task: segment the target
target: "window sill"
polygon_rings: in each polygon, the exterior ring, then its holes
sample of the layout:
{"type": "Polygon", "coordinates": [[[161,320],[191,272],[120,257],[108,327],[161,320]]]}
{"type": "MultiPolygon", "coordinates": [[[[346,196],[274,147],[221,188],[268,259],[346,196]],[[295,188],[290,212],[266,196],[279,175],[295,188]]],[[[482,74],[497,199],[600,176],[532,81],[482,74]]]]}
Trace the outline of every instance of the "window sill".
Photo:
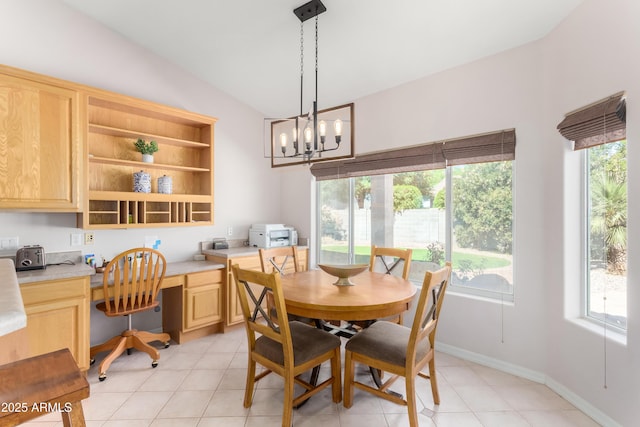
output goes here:
{"type": "Polygon", "coordinates": [[[512,294],[503,295],[502,297],[499,295],[484,295],[467,290],[460,290],[460,287],[449,286],[447,290],[447,295],[450,295],[474,300],[479,301],[506,305],[511,306],[515,306],[514,297],[512,294]]]}
{"type": "MultiPolygon", "coordinates": [[[[602,323],[594,321],[584,318],[574,318],[572,319],[568,319],[570,322],[581,328],[598,335],[603,336],[605,333],[605,329],[602,323]]],[[[606,337],[611,340],[623,346],[627,346],[627,333],[620,330],[607,325],[606,332],[606,337]]]]}

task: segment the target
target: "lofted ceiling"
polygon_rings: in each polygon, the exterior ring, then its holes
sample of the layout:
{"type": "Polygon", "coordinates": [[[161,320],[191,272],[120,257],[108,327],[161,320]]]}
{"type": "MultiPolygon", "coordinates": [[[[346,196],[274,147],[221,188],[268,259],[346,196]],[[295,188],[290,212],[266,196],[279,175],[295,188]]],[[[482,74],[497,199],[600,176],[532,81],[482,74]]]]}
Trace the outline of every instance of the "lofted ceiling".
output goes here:
{"type": "MultiPolygon", "coordinates": [[[[582,0],[322,0],[328,10],[319,16],[318,104],[320,109],[351,102],[358,98],[540,39],[561,22],[582,0]]],[[[268,117],[285,117],[297,114],[300,106],[300,21],[292,11],[307,1],[300,0],[63,0],[66,4],[95,19],[131,41],[180,66],[192,74],[254,108],[268,117]]],[[[313,98],[315,25],[312,18],[304,23],[304,51],[305,111],[313,98]]]]}

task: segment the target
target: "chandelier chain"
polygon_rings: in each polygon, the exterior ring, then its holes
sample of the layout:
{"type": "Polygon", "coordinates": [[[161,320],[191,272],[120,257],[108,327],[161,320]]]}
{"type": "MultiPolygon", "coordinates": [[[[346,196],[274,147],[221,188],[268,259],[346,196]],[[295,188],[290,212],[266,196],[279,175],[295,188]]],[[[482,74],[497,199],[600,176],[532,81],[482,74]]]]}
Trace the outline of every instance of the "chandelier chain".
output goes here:
{"type": "MultiPolygon", "coordinates": [[[[303,85],[304,63],[304,31],[303,22],[301,22],[300,29],[300,107],[299,114],[302,115],[303,107],[303,85]]],[[[297,117],[296,119],[296,129],[298,128],[297,117]]]]}
{"type": "Polygon", "coordinates": [[[300,30],[300,73],[301,77],[303,75],[304,65],[304,29],[303,24],[301,21],[300,30]]]}

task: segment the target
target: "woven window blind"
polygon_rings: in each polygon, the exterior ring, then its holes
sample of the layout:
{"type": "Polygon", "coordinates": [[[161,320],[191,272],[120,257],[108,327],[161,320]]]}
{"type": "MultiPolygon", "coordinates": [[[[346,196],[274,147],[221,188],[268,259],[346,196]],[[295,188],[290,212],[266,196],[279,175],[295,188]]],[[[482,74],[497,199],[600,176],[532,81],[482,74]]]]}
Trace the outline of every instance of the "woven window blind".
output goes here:
{"type": "Polygon", "coordinates": [[[562,135],[569,140],[574,141],[574,151],[624,139],[626,138],[626,103],[624,91],[607,98],[566,114],[564,120],[558,124],[557,128],[562,135]]]}
{"type": "Polygon", "coordinates": [[[436,169],[441,169],[447,166],[485,162],[515,160],[515,129],[509,129],[489,133],[424,144],[420,145],[357,155],[355,158],[330,162],[322,162],[313,164],[310,169],[317,180],[323,180],[406,172],[436,169]]]}

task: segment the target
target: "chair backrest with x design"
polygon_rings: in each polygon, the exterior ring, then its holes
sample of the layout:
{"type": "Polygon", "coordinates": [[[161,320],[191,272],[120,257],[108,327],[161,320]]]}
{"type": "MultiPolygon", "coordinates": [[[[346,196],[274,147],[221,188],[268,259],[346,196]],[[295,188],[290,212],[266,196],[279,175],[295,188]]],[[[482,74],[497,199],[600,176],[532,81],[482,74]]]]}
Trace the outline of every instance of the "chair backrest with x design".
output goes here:
{"type": "Polygon", "coordinates": [[[237,281],[238,295],[243,314],[247,322],[247,332],[250,336],[250,341],[253,342],[256,338],[255,334],[256,332],[282,343],[286,339],[281,336],[288,334],[288,324],[284,323],[282,329],[276,323],[272,321],[264,306],[268,294],[274,295],[274,302],[276,310],[281,312],[285,310],[283,300],[280,300],[274,293],[275,284],[279,279],[279,273],[275,272],[269,273],[264,273],[253,270],[243,270],[234,265],[233,268],[234,276],[237,281]],[[264,319],[263,323],[260,318],[264,319]]]}
{"type": "Polygon", "coordinates": [[[266,249],[261,247],[259,250],[259,255],[262,271],[267,272],[276,271],[281,274],[285,274],[288,272],[298,272],[300,269],[300,265],[297,247],[295,246],[288,246],[286,247],[279,247],[266,249]]]}
{"type": "Polygon", "coordinates": [[[248,364],[244,403],[245,409],[252,405],[255,383],[273,372],[284,379],[284,398],[282,426],[290,426],[292,421],[292,408],[300,404],[324,388],[331,387],[333,403],[341,402],[341,361],[340,354],[341,342],[339,338],[325,331],[297,321],[273,322],[261,304],[268,295],[272,295],[278,318],[287,319],[286,307],[279,272],[264,273],[254,270],[244,270],[234,263],[232,270],[242,310],[248,341],[248,364]],[[327,361],[331,361],[331,376],[320,383],[314,381],[306,382],[300,375],[327,361]],[[256,363],[266,368],[256,373],[256,363]],[[294,386],[302,386],[303,391],[296,396],[297,390],[294,386]]]}
{"type": "Polygon", "coordinates": [[[412,254],[412,249],[388,248],[373,245],[371,249],[370,263],[369,267],[370,271],[376,271],[388,274],[398,275],[408,280],[412,254]]]}
{"type": "Polygon", "coordinates": [[[434,349],[436,332],[445,293],[450,280],[452,267],[450,262],[446,262],[445,267],[435,272],[426,272],[424,281],[414,319],[409,344],[408,353],[416,352],[421,340],[427,337],[430,343],[430,348],[434,349]]]}
{"type": "MultiPolygon", "coordinates": [[[[287,247],[279,247],[266,249],[261,247],[259,250],[259,255],[262,271],[266,273],[276,272],[283,275],[292,272],[297,272],[301,270],[297,247],[295,246],[289,246],[287,247]]],[[[276,313],[274,299],[272,293],[267,293],[266,298],[266,304],[270,319],[277,323],[278,321],[276,313]]],[[[289,315],[289,320],[298,320],[305,323],[309,323],[313,321],[307,318],[303,318],[299,316],[289,315]]]]}

